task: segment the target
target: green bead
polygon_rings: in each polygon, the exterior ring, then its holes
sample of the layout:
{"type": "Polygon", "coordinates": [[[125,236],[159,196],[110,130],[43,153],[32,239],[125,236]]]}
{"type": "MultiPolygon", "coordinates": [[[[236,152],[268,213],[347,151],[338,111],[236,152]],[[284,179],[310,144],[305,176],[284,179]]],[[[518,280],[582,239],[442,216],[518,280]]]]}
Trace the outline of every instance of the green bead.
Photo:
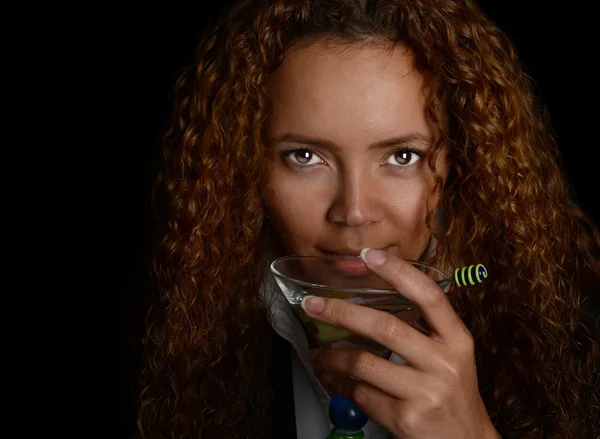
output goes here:
{"type": "Polygon", "coordinates": [[[331,432],[325,439],[363,439],[364,437],[364,432],[362,431],[355,433],[348,434],[339,432],[334,428],[331,432]]]}

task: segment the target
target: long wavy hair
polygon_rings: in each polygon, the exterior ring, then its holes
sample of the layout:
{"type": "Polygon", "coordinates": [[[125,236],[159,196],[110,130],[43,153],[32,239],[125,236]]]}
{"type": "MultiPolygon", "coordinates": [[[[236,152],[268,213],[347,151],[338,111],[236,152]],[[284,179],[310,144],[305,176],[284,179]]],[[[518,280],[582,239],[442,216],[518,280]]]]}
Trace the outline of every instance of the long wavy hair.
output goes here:
{"type": "Polygon", "coordinates": [[[435,177],[434,192],[444,190],[439,205],[428,205],[427,225],[438,243],[428,262],[445,269],[482,261],[489,269],[489,280],[466,291],[452,290],[448,293],[457,311],[475,339],[480,391],[493,423],[504,438],[595,438],[600,436],[597,327],[584,311],[586,302],[598,297],[600,281],[600,235],[592,219],[580,209],[565,174],[543,109],[510,41],[471,0],[240,0],[201,39],[193,65],[181,74],[175,86],[173,117],[163,139],[163,165],[155,183],[154,198],[160,231],[152,269],[158,296],[148,316],[138,415],[139,436],[146,438],[266,438],[269,424],[271,345],[269,311],[259,294],[272,233],[266,200],[268,168],[265,124],[271,107],[266,83],[294,43],[326,39],[348,45],[384,43],[401,44],[411,50],[417,67],[426,79],[427,112],[439,131],[428,164],[435,177]],[[449,149],[450,172],[445,184],[433,166],[443,146],[449,149]]]}

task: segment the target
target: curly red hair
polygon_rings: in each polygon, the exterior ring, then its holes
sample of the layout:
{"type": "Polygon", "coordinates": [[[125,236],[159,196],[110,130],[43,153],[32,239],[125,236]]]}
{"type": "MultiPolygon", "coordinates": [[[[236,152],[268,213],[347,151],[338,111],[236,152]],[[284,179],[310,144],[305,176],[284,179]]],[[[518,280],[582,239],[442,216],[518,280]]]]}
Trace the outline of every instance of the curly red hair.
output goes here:
{"type": "Polygon", "coordinates": [[[599,438],[598,330],[582,309],[585,301],[598,297],[600,281],[600,234],[590,217],[579,208],[561,167],[558,151],[528,77],[524,74],[511,41],[469,0],[240,0],[200,42],[194,64],[181,75],[175,87],[173,118],[163,140],[163,165],[154,190],[161,238],[156,248],[153,271],[159,296],[148,318],[145,367],[142,374],[138,428],[141,437],[249,438],[267,436],[271,350],[269,343],[269,312],[259,295],[272,229],[266,218],[267,146],[264,127],[270,111],[267,81],[293,44],[327,38],[342,44],[400,43],[410,49],[420,72],[426,77],[427,112],[440,131],[428,163],[437,180],[435,191],[443,190],[441,205],[428,206],[427,224],[439,243],[429,262],[444,269],[481,262],[491,269],[488,281],[465,290],[450,291],[453,305],[475,338],[480,392],[493,422],[503,438],[599,438]],[[445,185],[433,167],[437,154],[447,145],[451,170],[445,185]],[[443,228],[434,216],[440,206],[445,214],[443,228]]]}

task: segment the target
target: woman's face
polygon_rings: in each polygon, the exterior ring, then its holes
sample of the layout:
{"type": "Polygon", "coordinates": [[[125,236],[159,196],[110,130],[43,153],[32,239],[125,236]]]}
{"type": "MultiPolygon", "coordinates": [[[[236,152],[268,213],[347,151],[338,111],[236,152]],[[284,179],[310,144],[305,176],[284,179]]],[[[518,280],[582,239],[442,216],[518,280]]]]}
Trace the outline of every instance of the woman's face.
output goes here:
{"type": "MultiPolygon", "coordinates": [[[[425,159],[435,129],[425,114],[425,99],[422,92],[423,78],[414,67],[412,58],[399,46],[392,50],[374,46],[358,49],[321,42],[290,51],[284,62],[274,74],[269,85],[273,106],[267,130],[273,167],[270,176],[271,204],[287,253],[303,255],[343,254],[357,256],[364,247],[385,249],[405,259],[418,259],[425,249],[430,237],[425,221],[427,200],[434,183],[425,159]]],[[[441,153],[437,162],[437,171],[446,179],[447,165],[441,153]]]]}

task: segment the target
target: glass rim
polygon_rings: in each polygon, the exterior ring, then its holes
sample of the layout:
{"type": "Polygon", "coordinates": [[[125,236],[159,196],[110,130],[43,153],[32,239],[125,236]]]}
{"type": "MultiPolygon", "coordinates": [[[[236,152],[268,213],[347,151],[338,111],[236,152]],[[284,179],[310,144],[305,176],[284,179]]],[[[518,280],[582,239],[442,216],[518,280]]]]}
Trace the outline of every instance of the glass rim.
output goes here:
{"type": "MultiPolygon", "coordinates": [[[[275,259],[270,265],[270,271],[276,276],[287,281],[303,286],[317,289],[328,290],[334,288],[338,291],[352,293],[360,293],[362,292],[382,294],[391,294],[393,293],[401,295],[402,294],[395,289],[354,288],[340,287],[329,285],[317,284],[293,278],[282,273],[274,267],[276,264],[290,260],[311,259],[317,260],[328,259],[360,259],[360,256],[315,256],[289,255],[275,259]]],[[[440,286],[447,282],[451,277],[447,274],[425,262],[412,260],[405,260],[413,265],[418,265],[433,270],[441,275],[442,279],[436,282],[440,286]]]]}

